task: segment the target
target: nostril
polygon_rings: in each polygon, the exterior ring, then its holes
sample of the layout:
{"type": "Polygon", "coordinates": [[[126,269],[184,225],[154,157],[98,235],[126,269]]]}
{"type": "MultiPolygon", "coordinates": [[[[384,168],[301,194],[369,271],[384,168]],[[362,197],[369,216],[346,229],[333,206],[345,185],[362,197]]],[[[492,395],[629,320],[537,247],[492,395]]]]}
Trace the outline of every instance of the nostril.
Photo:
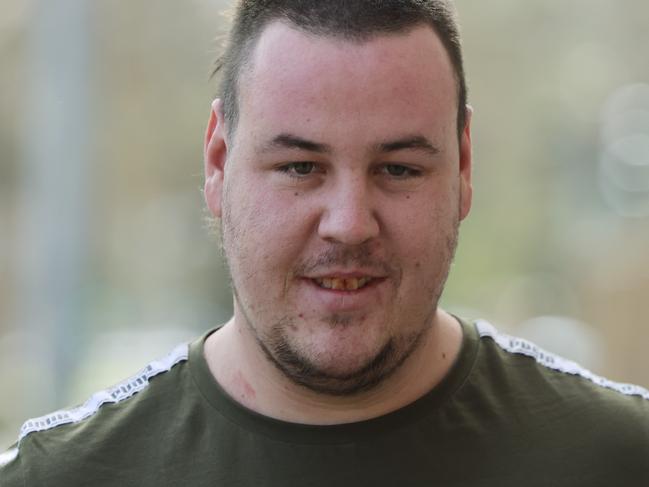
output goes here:
{"type": "Polygon", "coordinates": [[[321,238],[327,240],[350,245],[356,245],[364,243],[378,236],[379,232],[379,226],[378,221],[373,211],[368,207],[355,206],[351,207],[343,207],[333,208],[323,214],[319,223],[318,232],[321,238]]]}

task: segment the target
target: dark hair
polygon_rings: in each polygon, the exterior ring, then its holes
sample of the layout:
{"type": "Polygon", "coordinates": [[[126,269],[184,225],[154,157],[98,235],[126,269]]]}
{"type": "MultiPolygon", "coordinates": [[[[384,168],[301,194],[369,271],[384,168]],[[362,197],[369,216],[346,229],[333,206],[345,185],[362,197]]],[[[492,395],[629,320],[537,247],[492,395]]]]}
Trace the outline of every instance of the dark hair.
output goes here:
{"type": "Polygon", "coordinates": [[[233,133],[238,121],[238,82],[242,66],[246,63],[260,36],[266,26],[273,21],[280,20],[286,21],[298,28],[317,35],[338,37],[354,42],[362,42],[381,34],[391,34],[403,32],[420,25],[428,25],[437,33],[448,53],[453,67],[458,89],[457,129],[459,137],[464,129],[467,91],[463,62],[459,29],[452,0],[239,0],[234,13],[234,18],[223,55],[217,60],[214,74],[219,73],[221,77],[218,96],[223,100],[224,115],[229,132],[233,133]]]}

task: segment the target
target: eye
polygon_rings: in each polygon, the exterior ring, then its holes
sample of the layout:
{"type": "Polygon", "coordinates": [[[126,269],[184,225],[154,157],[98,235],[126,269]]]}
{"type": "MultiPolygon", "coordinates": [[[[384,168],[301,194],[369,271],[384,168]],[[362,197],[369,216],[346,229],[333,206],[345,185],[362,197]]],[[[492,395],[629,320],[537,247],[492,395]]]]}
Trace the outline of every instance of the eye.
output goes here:
{"type": "Polygon", "coordinates": [[[417,177],[421,175],[421,171],[416,169],[411,168],[407,166],[399,164],[386,164],[383,168],[384,172],[391,177],[403,179],[411,177],[417,177]]]}
{"type": "Polygon", "coordinates": [[[314,168],[314,164],[311,162],[297,162],[299,163],[294,163],[292,164],[293,170],[296,174],[302,175],[306,175],[311,173],[312,172],[314,168]]]}
{"type": "Polygon", "coordinates": [[[297,177],[306,176],[314,172],[316,165],[312,162],[303,161],[299,162],[295,162],[286,164],[280,167],[279,170],[286,173],[290,176],[297,177]]]}

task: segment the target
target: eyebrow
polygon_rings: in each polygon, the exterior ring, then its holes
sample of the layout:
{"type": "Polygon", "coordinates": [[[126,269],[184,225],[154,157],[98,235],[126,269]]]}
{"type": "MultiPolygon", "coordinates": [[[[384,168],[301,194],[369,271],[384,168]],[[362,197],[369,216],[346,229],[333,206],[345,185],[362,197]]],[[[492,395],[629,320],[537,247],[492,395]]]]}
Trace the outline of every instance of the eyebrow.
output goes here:
{"type": "Polygon", "coordinates": [[[401,138],[396,140],[383,142],[376,145],[375,148],[378,152],[393,152],[403,150],[420,150],[432,155],[437,155],[440,151],[436,146],[425,137],[421,135],[414,135],[401,138]]]}
{"type": "Polygon", "coordinates": [[[308,140],[295,135],[283,133],[272,139],[269,143],[265,145],[264,149],[282,149],[280,148],[297,149],[319,153],[328,153],[332,152],[331,148],[329,145],[308,140]]]}
{"type": "MultiPolygon", "coordinates": [[[[421,135],[412,135],[405,137],[376,144],[373,148],[375,152],[388,153],[403,150],[420,150],[432,155],[437,155],[440,151],[436,146],[425,137],[421,135]]],[[[264,150],[281,149],[296,149],[319,153],[332,153],[332,148],[327,144],[312,141],[292,134],[284,133],[275,137],[264,146],[264,150]]]]}

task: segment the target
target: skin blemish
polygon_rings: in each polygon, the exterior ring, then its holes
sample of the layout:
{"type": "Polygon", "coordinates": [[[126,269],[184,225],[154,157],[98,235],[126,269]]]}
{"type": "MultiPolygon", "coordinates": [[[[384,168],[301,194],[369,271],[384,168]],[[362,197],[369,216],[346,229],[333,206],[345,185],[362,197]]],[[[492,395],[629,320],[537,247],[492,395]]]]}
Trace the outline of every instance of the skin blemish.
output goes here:
{"type": "Polygon", "coordinates": [[[422,267],[421,266],[421,263],[418,261],[415,262],[415,267],[418,268],[422,267]]]}
{"type": "Polygon", "coordinates": [[[445,359],[446,359],[446,353],[442,353],[442,358],[445,359]]]}
{"type": "Polygon", "coordinates": [[[256,393],[254,389],[248,382],[240,371],[237,371],[234,377],[234,381],[235,387],[239,390],[239,394],[242,400],[249,402],[253,401],[256,397],[256,393]]]}

